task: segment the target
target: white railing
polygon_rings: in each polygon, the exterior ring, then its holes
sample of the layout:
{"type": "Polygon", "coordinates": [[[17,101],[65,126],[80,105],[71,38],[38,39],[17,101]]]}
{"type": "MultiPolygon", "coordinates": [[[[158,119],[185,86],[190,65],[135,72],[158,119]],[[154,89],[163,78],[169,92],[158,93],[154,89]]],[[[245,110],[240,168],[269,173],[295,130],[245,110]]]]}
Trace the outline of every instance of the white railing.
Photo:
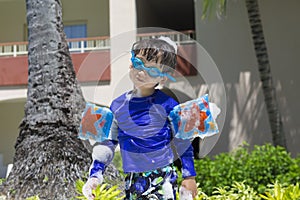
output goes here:
{"type": "MultiPolygon", "coordinates": [[[[72,52],[78,52],[82,53],[94,50],[101,50],[110,49],[110,39],[107,35],[103,37],[82,38],[68,39],[69,51],[72,52]]],[[[179,45],[193,43],[195,36],[195,32],[191,30],[192,31],[172,32],[163,32],[149,33],[137,34],[137,40],[147,39],[152,38],[156,38],[161,36],[165,36],[169,37],[179,45]]],[[[13,43],[0,43],[0,56],[11,56],[15,57],[19,55],[27,55],[28,51],[28,42],[15,42],[13,43]]]]}
{"type": "Polygon", "coordinates": [[[109,37],[105,36],[103,37],[84,38],[78,38],[70,39],[66,40],[68,41],[69,51],[72,52],[79,52],[83,53],[89,51],[95,50],[99,50],[110,49],[110,41],[109,37]]]}
{"type": "Polygon", "coordinates": [[[16,57],[18,55],[22,55],[27,54],[28,50],[28,42],[18,42],[14,43],[0,43],[0,56],[12,56],[16,57]]]}
{"type": "Polygon", "coordinates": [[[170,38],[177,43],[177,45],[193,43],[195,38],[195,31],[191,30],[187,30],[189,31],[175,32],[163,32],[147,33],[137,34],[137,39],[138,41],[144,39],[157,38],[161,36],[165,36],[170,38]]]}

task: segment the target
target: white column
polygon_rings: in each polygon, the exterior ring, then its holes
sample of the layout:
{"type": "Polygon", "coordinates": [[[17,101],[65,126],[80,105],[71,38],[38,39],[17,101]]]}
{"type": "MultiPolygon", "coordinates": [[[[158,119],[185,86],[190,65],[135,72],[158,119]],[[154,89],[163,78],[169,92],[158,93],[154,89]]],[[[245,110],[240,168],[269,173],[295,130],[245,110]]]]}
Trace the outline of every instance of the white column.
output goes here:
{"type": "Polygon", "coordinates": [[[14,99],[24,99],[22,98],[26,99],[27,95],[27,88],[25,89],[18,89],[2,88],[4,89],[0,89],[0,102],[2,101],[14,99]]]}
{"type": "Polygon", "coordinates": [[[86,86],[82,87],[85,98],[89,101],[109,106],[112,100],[123,93],[131,89],[132,89],[132,84],[128,76],[130,60],[130,49],[132,45],[136,39],[136,11],[135,0],[109,0],[110,18],[110,36],[111,40],[110,57],[111,80],[109,85],[90,86],[86,86]]]}
{"type": "Polygon", "coordinates": [[[130,49],[132,45],[136,39],[136,9],[135,0],[110,0],[110,25],[111,47],[110,51],[111,55],[111,85],[113,98],[127,90],[132,88],[132,85],[128,77],[129,66],[130,62],[130,49]]]}

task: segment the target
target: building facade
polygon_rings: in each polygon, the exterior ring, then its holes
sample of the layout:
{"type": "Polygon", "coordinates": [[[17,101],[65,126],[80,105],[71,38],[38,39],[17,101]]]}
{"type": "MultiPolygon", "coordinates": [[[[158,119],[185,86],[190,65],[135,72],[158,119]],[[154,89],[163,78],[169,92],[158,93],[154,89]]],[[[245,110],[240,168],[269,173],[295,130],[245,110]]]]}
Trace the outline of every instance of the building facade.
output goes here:
{"type": "MultiPolygon", "coordinates": [[[[86,100],[109,106],[111,100],[124,91],[132,88],[128,75],[129,55],[130,46],[136,39],[161,35],[165,35],[170,37],[178,43],[181,55],[178,70],[183,75],[178,75],[176,83],[167,83],[166,87],[172,89],[176,96],[183,101],[195,98],[209,91],[213,101],[222,106],[222,115],[220,119],[221,135],[201,141],[201,156],[206,154],[211,155],[232,150],[245,141],[251,145],[259,145],[268,142],[272,143],[269,123],[260,81],[246,8],[244,1],[228,1],[227,16],[221,19],[201,20],[202,0],[150,0],[85,0],[62,0],[63,10],[63,20],[68,40],[74,66],[86,100]],[[208,64],[213,66],[217,70],[211,77],[201,67],[208,64]]],[[[300,140],[300,127],[297,118],[300,108],[297,103],[299,96],[297,88],[300,84],[298,76],[299,68],[300,42],[299,12],[300,2],[296,0],[288,0],[284,2],[267,0],[260,0],[260,11],[271,64],[271,68],[281,113],[289,151],[295,156],[300,152],[296,142],[300,140]]],[[[14,145],[19,132],[18,126],[24,114],[24,105],[26,101],[27,85],[27,45],[26,6],[24,1],[12,0],[0,2],[0,26],[3,27],[0,32],[0,112],[0,177],[4,177],[7,165],[13,161],[14,151],[14,145]]]]}

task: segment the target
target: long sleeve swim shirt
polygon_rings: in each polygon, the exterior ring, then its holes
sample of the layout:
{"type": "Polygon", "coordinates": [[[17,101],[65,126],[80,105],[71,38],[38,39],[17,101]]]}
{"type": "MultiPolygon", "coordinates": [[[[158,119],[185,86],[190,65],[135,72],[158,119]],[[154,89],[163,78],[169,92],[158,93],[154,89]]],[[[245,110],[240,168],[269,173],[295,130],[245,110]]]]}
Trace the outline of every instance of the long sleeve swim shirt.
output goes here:
{"type": "MultiPolygon", "coordinates": [[[[124,172],[145,172],[150,171],[170,165],[179,155],[182,165],[182,172],[183,178],[196,175],[194,165],[193,148],[190,140],[184,140],[173,137],[168,116],[173,107],[179,104],[177,101],[159,90],[156,90],[152,95],[145,97],[134,97],[131,92],[125,93],[114,100],[110,106],[115,118],[109,136],[109,140],[97,145],[109,147],[113,152],[117,144],[119,144],[122,158],[124,172]],[[174,146],[178,155],[174,155],[172,145],[174,146]]],[[[90,176],[95,176],[100,169],[102,172],[112,159],[112,155],[103,159],[103,150],[94,148],[93,153],[93,163],[90,172],[90,176]]]]}

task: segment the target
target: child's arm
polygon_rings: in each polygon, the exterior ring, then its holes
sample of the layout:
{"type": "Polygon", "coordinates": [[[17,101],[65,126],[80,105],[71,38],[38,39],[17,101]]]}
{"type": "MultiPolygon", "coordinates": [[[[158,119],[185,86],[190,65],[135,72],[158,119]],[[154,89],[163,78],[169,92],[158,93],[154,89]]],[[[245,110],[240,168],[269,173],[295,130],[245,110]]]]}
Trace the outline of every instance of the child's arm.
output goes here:
{"type": "Polygon", "coordinates": [[[181,187],[183,187],[191,193],[194,199],[197,195],[197,186],[196,182],[195,177],[188,177],[184,179],[183,178],[181,185],[181,187]]]}
{"type": "Polygon", "coordinates": [[[100,143],[96,143],[96,144],[93,149],[92,156],[93,161],[90,167],[89,173],[89,177],[87,181],[83,187],[82,191],[85,197],[89,200],[94,198],[93,193],[92,195],[92,190],[97,188],[97,186],[103,182],[103,174],[106,168],[111,162],[113,160],[115,149],[118,143],[116,134],[118,128],[116,123],[115,120],[112,124],[112,125],[108,139],[100,143]]]}
{"type": "Polygon", "coordinates": [[[89,173],[89,177],[87,181],[83,187],[82,191],[85,197],[90,200],[90,199],[94,199],[94,197],[92,193],[92,190],[97,188],[97,186],[101,184],[103,181],[103,174],[106,168],[111,162],[113,160],[114,154],[115,149],[118,143],[117,141],[111,140],[106,140],[106,141],[99,143],[94,146],[92,155],[93,161],[90,167],[89,173]]]}
{"type": "Polygon", "coordinates": [[[181,184],[181,186],[192,192],[193,197],[195,197],[197,193],[197,187],[195,179],[196,173],[194,165],[194,157],[193,148],[190,140],[186,140],[177,138],[174,138],[174,144],[179,157],[180,157],[182,166],[181,172],[182,170],[182,176],[183,180],[181,184]]]}
{"type": "Polygon", "coordinates": [[[118,143],[117,141],[111,140],[106,140],[106,141],[99,143],[96,144],[93,149],[92,157],[93,161],[89,171],[89,177],[101,178],[102,175],[106,168],[111,162],[113,160],[114,154],[115,149],[118,143]]]}

